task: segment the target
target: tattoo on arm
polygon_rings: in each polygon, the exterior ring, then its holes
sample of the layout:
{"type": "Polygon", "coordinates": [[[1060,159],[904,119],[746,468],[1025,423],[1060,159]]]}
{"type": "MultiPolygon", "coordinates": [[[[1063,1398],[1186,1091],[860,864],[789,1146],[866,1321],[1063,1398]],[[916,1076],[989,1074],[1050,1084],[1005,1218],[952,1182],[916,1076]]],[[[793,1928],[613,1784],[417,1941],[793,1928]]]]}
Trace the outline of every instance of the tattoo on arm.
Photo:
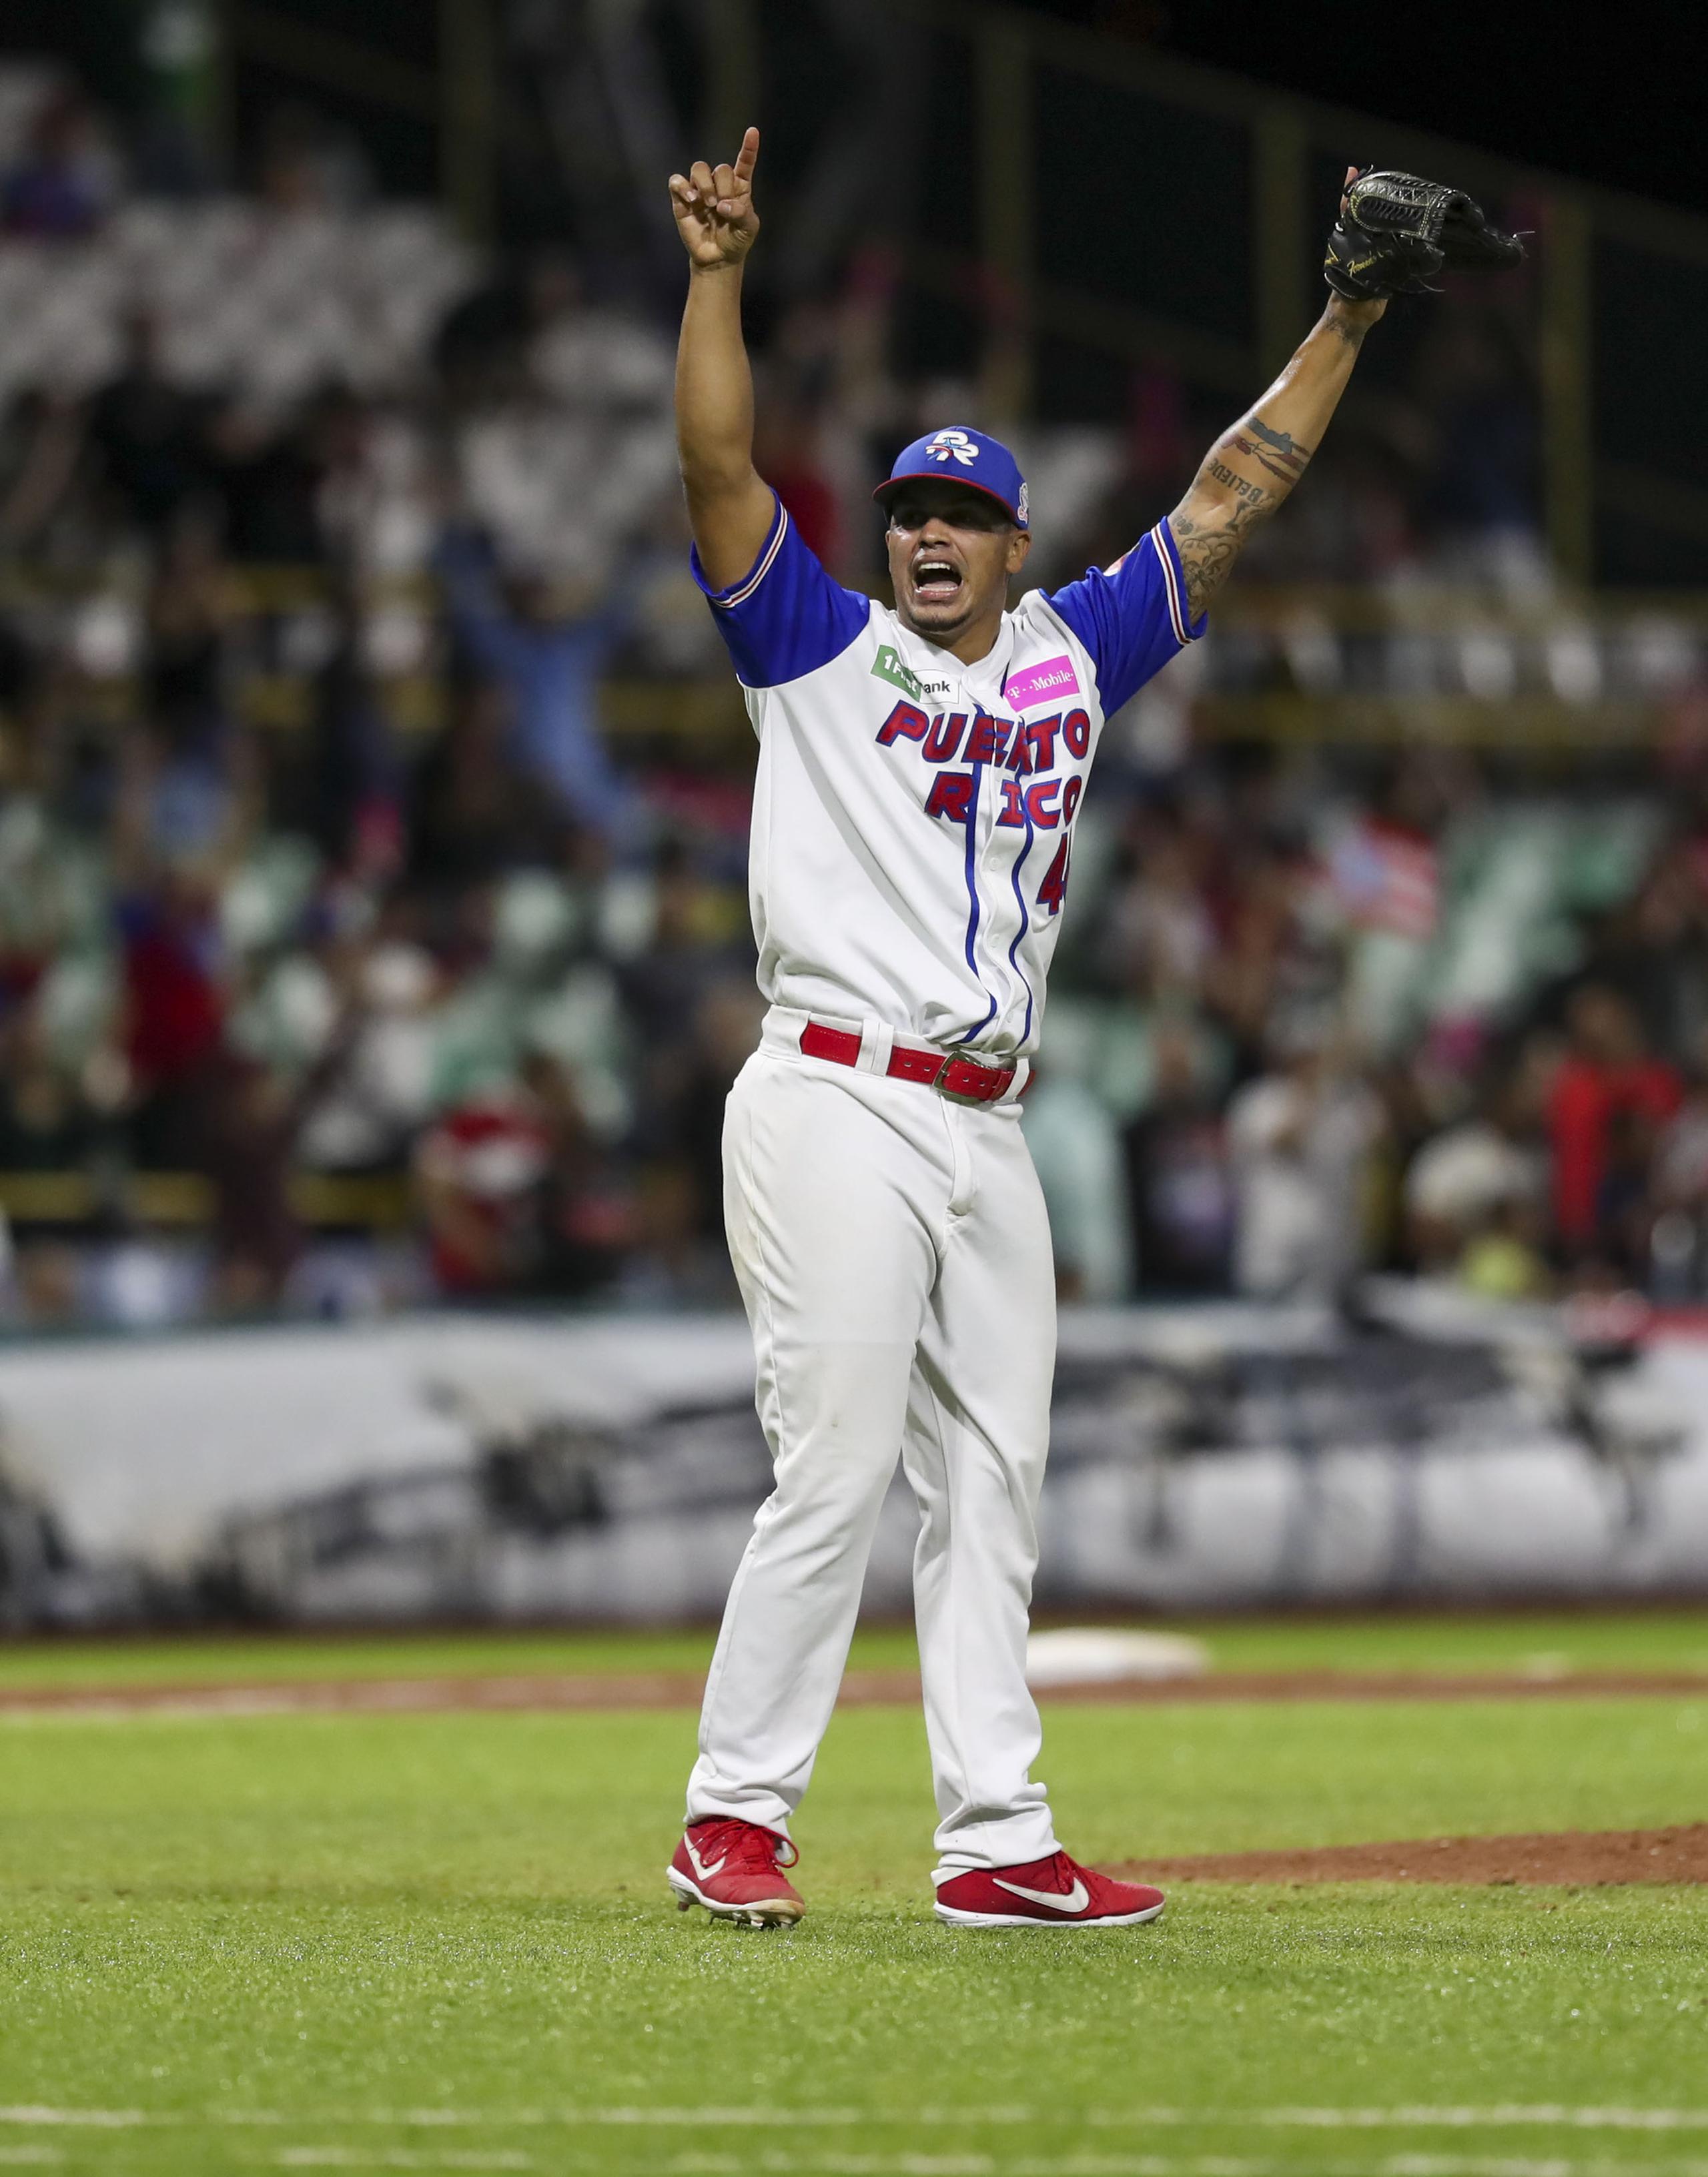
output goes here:
{"type": "Polygon", "coordinates": [[[1204,472],[1235,493],[1241,500],[1249,502],[1255,507],[1267,502],[1273,495],[1266,488],[1240,476],[1213,453],[1204,463],[1204,472]]]}
{"type": "MultiPolygon", "coordinates": [[[[1185,576],[1188,608],[1194,619],[1203,613],[1231,569],[1252,529],[1273,514],[1301,477],[1316,450],[1252,412],[1223,436],[1209,454],[1183,502],[1168,518],[1185,576]],[[1259,482],[1254,470],[1271,481],[1259,482]]],[[[1308,399],[1285,398],[1291,380],[1284,375],[1263,401],[1320,429],[1334,410],[1350,367],[1345,358],[1330,363],[1326,351],[1307,346],[1295,360],[1306,367],[1299,381],[1311,392],[1308,399]]],[[[1356,351],[1382,306],[1351,306],[1336,297],[1324,315],[1327,327],[1345,346],[1356,351]]]]}
{"type": "Polygon", "coordinates": [[[1206,459],[1200,474],[1230,495],[1194,492],[1169,519],[1186,577],[1188,607],[1193,617],[1202,613],[1227,576],[1252,529],[1274,512],[1303,473],[1313,450],[1252,415],[1235,428],[1206,459]],[[1267,485],[1240,474],[1221,454],[1224,450],[1253,461],[1276,480],[1267,485]]]}
{"type": "Polygon", "coordinates": [[[1352,316],[1340,297],[1334,296],[1325,314],[1325,321],[1334,336],[1346,346],[1356,352],[1361,347],[1372,320],[1352,316]]]}
{"type": "Polygon", "coordinates": [[[1290,486],[1298,481],[1315,450],[1300,445],[1287,432],[1270,429],[1258,417],[1252,415],[1233,434],[1233,442],[1239,451],[1257,461],[1259,465],[1290,486]]]}
{"type": "Polygon", "coordinates": [[[1185,575],[1188,611],[1193,619],[1201,615],[1225,578],[1243,547],[1248,531],[1263,517],[1269,494],[1258,489],[1258,499],[1239,502],[1214,521],[1203,521],[1178,509],[1168,517],[1185,575]]]}

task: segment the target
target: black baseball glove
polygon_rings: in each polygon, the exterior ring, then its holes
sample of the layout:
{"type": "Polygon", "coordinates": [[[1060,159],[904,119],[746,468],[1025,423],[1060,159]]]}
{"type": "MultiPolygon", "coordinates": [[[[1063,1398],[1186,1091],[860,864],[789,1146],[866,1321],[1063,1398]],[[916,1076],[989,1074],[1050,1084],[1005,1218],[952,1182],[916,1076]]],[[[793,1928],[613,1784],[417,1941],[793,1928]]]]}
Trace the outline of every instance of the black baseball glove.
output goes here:
{"type": "Polygon", "coordinates": [[[1329,237],[1324,259],[1324,277],[1334,292],[1352,301],[1373,301],[1400,293],[1426,292],[1434,277],[1444,271],[1487,271],[1512,269],[1525,254],[1520,238],[1490,224],[1480,206],[1465,194],[1407,173],[1386,171],[1361,172],[1347,187],[1340,218],[1329,237]]]}

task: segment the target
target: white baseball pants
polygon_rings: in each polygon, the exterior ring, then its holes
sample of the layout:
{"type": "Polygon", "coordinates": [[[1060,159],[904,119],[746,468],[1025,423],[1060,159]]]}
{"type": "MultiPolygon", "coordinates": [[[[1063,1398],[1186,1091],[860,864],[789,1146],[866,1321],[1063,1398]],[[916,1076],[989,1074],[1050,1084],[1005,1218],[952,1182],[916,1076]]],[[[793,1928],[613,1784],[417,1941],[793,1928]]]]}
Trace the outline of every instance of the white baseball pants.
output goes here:
{"type": "MultiPolygon", "coordinates": [[[[706,1691],[687,1820],[733,1816],[783,1831],[806,1789],[844,1668],[879,1510],[899,1454],[921,1511],[914,1581],[925,1710],[938,1813],[939,1878],[967,1868],[1029,1863],[1056,1850],[1045,1788],[1029,1779],[1041,1732],[1023,1670],[1056,1339],[1053,1269],[1046,1211],[1014,1105],[958,1105],[920,1085],[800,1055],[802,1014],[773,1007],[761,1045],[730,1091],[723,1138],[726,1230],[756,1350],[758,1408],[777,1476],[732,1586],[706,1691]]],[[[867,1030],[865,1049],[887,1056],[887,1042],[867,1030]]]]}

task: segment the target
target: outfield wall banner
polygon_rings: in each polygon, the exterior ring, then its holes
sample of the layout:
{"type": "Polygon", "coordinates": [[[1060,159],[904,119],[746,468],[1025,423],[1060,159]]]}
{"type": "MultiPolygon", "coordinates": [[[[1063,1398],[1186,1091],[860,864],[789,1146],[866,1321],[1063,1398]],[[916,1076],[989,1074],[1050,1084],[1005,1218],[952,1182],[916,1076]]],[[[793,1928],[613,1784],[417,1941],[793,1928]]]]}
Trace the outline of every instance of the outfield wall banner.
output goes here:
{"type": "MultiPolygon", "coordinates": [[[[696,1618],[716,1612],[768,1482],[768,1460],[751,1404],[751,1348],[739,1318],[513,1319],[451,1314],[374,1325],[237,1330],[145,1340],[57,1342],[0,1351],[0,1623],[190,1621],[213,1614],[313,1622],[437,1617],[696,1618]]],[[[1708,1340],[1671,1333],[1585,1344],[1548,1311],[1499,1312],[1391,1287],[1353,1316],[1239,1306],[1065,1313],[1041,1528],[1039,1604],[1167,1610],[1291,1603],[1708,1592],[1708,1340]]],[[[914,1519],[899,1478],[887,1501],[866,1585],[869,1610],[906,1610],[914,1519]]]]}

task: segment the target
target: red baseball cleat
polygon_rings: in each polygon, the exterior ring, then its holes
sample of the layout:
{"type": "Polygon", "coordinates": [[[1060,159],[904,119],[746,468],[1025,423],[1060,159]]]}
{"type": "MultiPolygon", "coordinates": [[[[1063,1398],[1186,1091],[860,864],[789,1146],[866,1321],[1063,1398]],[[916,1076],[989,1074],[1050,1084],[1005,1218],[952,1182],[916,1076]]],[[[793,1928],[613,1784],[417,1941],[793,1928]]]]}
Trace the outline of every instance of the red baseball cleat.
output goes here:
{"type": "Polygon", "coordinates": [[[799,1855],[790,1841],[772,1830],[734,1819],[711,1819],[689,1826],[666,1872],[679,1910],[685,1911],[696,1901],[714,1915],[757,1926],[794,1923],[805,1913],[804,1901],[781,1871],[795,1863],[799,1855]]]}
{"type": "Polygon", "coordinates": [[[1060,1850],[1049,1858],[995,1869],[969,1869],[944,1882],[937,1890],[935,1912],[947,1923],[971,1927],[1104,1927],[1135,1925],[1154,1920],[1164,1911],[1165,1894],[1152,1886],[1116,1880],[1077,1863],[1060,1850]]]}

